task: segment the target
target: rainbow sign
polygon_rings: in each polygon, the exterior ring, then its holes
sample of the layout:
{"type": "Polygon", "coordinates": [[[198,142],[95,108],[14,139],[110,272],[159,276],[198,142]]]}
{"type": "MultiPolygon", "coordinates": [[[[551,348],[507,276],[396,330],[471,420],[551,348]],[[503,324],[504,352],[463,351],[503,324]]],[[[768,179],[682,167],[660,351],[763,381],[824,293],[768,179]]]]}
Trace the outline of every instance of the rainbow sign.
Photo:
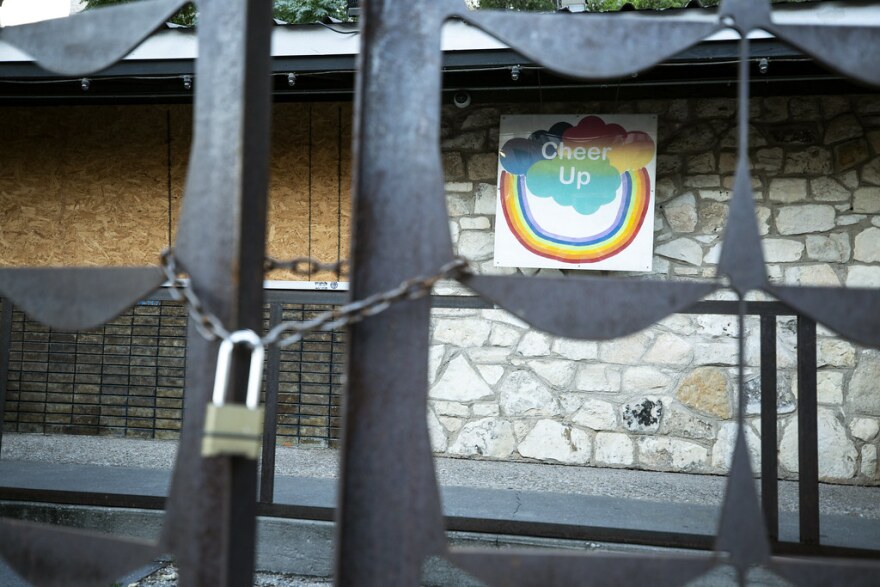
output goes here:
{"type": "Polygon", "coordinates": [[[541,267],[641,271],[650,270],[653,244],[653,184],[656,148],[656,118],[652,116],[591,116],[529,116],[503,117],[499,155],[498,198],[496,223],[495,262],[497,266],[541,267]]]}

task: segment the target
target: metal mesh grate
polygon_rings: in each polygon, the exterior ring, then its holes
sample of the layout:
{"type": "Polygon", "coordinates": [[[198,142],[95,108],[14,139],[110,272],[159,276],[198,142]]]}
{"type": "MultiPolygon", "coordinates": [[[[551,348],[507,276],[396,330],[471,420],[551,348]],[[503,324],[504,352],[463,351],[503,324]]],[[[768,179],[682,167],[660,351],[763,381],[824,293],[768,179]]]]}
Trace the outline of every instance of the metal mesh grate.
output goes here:
{"type": "MultiPolygon", "coordinates": [[[[178,302],[147,299],[99,329],[82,332],[61,332],[52,330],[28,318],[18,308],[13,311],[4,431],[12,432],[82,434],[167,439],[178,438],[182,422],[186,348],[186,313],[178,302]]],[[[311,333],[301,342],[281,351],[278,379],[278,435],[280,444],[308,443],[334,447],[339,437],[345,345],[343,332],[311,333]]],[[[281,314],[283,320],[304,320],[334,306],[283,303],[281,314]]],[[[267,304],[264,324],[268,327],[269,313],[267,304]]]]}

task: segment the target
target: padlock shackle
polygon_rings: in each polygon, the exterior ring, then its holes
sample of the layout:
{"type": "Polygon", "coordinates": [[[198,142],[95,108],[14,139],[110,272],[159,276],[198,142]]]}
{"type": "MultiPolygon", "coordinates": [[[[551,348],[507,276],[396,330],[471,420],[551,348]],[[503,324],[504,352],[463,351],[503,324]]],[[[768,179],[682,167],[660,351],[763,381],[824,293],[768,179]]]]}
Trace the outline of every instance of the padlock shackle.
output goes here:
{"type": "Polygon", "coordinates": [[[226,396],[231,369],[231,358],[235,345],[243,343],[252,349],[245,406],[251,409],[256,409],[259,404],[259,397],[262,381],[262,375],[265,350],[261,339],[253,330],[240,330],[232,333],[226,338],[221,341],[218,356],[212,400],[213,404],[219,407],[225,404],[226,396]]]}

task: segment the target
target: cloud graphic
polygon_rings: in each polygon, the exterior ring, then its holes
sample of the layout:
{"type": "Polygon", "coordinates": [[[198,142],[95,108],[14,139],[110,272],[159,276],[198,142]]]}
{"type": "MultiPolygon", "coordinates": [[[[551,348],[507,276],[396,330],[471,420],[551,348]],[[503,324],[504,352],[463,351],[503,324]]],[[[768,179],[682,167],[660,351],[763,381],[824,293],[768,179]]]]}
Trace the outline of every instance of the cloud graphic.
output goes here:
{"type": "Polygon", "coordinates": [[[603,150],[607,148],[607,156],[611,163],[620,173],[639,169],[649,164],[653,158],[655,146],[654,142],[648,134],[638,131],[629,133],[621,126],[617,124],[607,124],[600,118],[596,116],[588,116],[583,119],[575,126],[564,132],[563,141],[571,147],[580,146],[585,148],[596,147],[603,150]]]}
{"type": "Polygon", "coordinates": [[[526,176],[526,184],[531,193],[540,198],[552,197],[559,205],[571,207],[582,215],[594,214],[601,206],[613,202],[621,183],[621,174],[639,169],[649,164],[654,157],[655,145],[650,135],[641,131],[629,132],[620,124],[608,124],[598,116],[586,116],[575,125],[560,121],[546,130],[535,131],[527,138],[508,139],[500,150],[500,164],[508,173],[526,176]]]}
{"type": "Polygon", "coordinates": [[[594,214],[600,207],[613,201],[621,182],[620,173],[606,160],[568,160],[552,159],[539,161],[528,170],[526,177],[526,184],[530,192],[538,197],[552,197],[559,205],[570,206],[581,215],[594,214]]]}
{"type": "Polygon", "coordinates": [[[516,138],[506,141],[499,152],[499,159],[502,166],[505,170],[512,174],[520,175],[525,174],[532,165],[543,158],[541,154],[541,143],[529,139],[521,138],[516,138]]]}

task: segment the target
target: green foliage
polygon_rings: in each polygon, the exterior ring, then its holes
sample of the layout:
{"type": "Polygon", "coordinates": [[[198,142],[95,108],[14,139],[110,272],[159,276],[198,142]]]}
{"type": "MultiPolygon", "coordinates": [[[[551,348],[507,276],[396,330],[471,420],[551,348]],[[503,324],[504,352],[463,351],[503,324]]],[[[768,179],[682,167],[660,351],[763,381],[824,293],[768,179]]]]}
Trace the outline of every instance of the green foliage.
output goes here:
{"type": "MultiPolygon", "coordinates": [[[[330,18],[346,20],[347,0],[274,0],[273,17],[289,23],[297,24],[318,22],[330,18]]],[[[179,13],[172,18],[171,22],[186,26],[192,26],[196,23],[197,12],[193,4],[187,4],[179,13]]],[[[85,8],[87,9],[124,3],[132,0],[85,0],[85,8]]]]}
{"type": "Polygon", "coordinates": [[[331,18],[342,20],[346,20],[347,1],[343,0],[274,0],[274,17],[289,23],[312,23],[331,18]]]}
{"type": "Polygon", "coordinates": [[[481,0],[480,5],[480,9],[498,9],[515,10],[538,11],[553,11],[557,8],[555,0],[481,0]]]}

